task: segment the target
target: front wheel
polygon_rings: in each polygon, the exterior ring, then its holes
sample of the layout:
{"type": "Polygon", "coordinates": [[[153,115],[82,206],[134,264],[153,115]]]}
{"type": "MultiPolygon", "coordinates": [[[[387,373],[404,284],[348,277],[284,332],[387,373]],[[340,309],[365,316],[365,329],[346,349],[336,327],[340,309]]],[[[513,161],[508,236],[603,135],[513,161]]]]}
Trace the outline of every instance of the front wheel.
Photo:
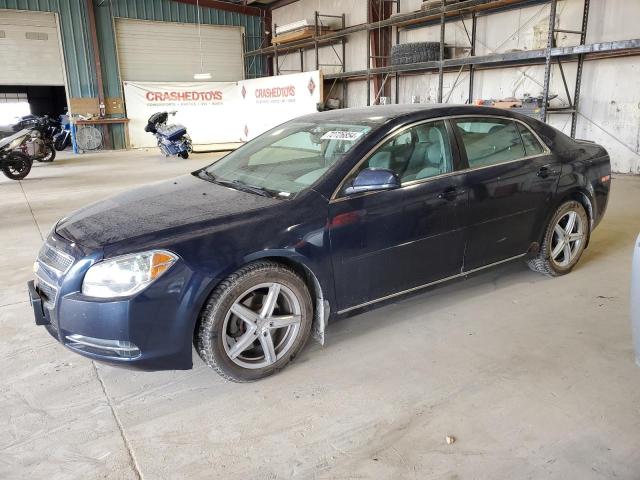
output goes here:
{"type": "Polygon", "coordinates": [[[313,309],[310,295],[302,278],[289,268],[271,261],[258,261],[242,268],[231,275],[216,288],[209,298],[201,315],[196,338],[196,346],[199,354],[204,361],[226,379],[238,382],[254,381],[275,373],[286,366],[303,347],[309,336],[313,315],[313,309]]]}
{"type": "Polygon", "coordinates": [[[33,163],[31,158],[24,154],[19,152],[11,152],[4,161],[1,168],[5,176],[13,180],[23,180],[29,173],[33,163]]]}
{"type": "Polygon", "coordinates": [[[584,208],[580,202],[572,200],[564,203],[557,210],[549,223],[538,255],[527,263],[532,270],[550,276],[559,276],[569,273],[575,266],[579,260],[585,248],[590,233],[589,218],[584,208]]]}
{"type": "Polygon", "coordinates": [[[189,152],[187,151],[183,151],[178,154],[182,159],[188,159],[189,155],[189,152]]]}
{"type": "Polygon", "coordinates": [[[48,143],[43,146],[43,155],[40,157],[35,158],[40,162],[46,162],[44,163],[52,162],[56,157],[56,152],[55,148],[50,144],[48,143]]]}

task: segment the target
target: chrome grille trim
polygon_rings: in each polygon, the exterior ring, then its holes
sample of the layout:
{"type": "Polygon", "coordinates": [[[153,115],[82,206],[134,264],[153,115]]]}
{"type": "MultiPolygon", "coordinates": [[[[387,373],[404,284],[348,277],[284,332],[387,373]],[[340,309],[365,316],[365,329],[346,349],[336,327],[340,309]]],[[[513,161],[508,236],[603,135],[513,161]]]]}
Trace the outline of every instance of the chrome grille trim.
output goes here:
{"type": "Polygon", "coordinates": [[[44,295],[44,304],[49,307],[54,305],[57,297],[58,292],[58,288],[46,281],[42,279],[42,277],[36,274],[36,289],[44,295]]]}
{"type": "Polygon", "coordinates": [[[40,250],[38,257],[38,261],[44,265],[54,270],[62,275],[66,274],[73,264],[75,259],[71,256],[53,247],[47,243],[45,243],[40,250]]]}

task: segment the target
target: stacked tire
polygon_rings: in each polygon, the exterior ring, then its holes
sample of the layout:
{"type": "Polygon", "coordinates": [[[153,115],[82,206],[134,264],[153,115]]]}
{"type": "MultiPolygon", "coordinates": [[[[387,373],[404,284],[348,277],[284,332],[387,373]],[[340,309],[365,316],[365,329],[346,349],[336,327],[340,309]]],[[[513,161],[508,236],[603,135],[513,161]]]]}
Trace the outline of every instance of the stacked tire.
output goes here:
{"type": "Polygon", "coordinates": [[[419,63],[432,61],[436,61],[440,59],[440,42],[413,42],[411,43],[407,43],[395,45],[392,47],[391,54],[391,62],[393,66],[400,65],[419,63]]]}

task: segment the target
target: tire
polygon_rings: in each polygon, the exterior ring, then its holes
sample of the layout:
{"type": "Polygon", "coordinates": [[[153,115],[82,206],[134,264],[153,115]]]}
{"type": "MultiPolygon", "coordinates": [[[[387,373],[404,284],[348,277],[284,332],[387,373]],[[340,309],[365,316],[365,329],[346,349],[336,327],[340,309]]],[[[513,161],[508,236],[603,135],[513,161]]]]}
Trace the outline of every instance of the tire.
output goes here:
{"type": "Polygon", "coordinates": [[[4,161],[1,168],[5,176],[13,180],[22,180],[29,174],[33,162],[31,158],[24,154],[19,152],[11,152],[4,161]]]}
{"type": "Polygon", "coordinates": [[[187,151],[183,151],[178,154],[178,156],[184,159],[188,159],[189,155],[189,152],[187,151]]]}
{"type": "Polygon", "coordinates": [[[218,285],[210,296],[200,316],[195,342],[197,351],[205,363],[226,379],[237,382],[255,381],[276,373],[287,365],[301,350],[309,337],[313,318],[313,310],[311,297],[303,279],[292,270],[278,263],[269,261],[257,261],[241,268],[218,285]],[[276,295],[276,303],[270,313],[262,313],[265,308],[269,311],[269,297],[276,295]],[[273,326],[279,322],[284,326],[273,326]],[[244,319],[235,313],[240,312],[244,319]],[[272,352],[270,358],[266,351],[272,352]]]}
{"type": "Polygon", "coordinates": [[[68,137],[64,137],[61,139],[56,140],[54,146],[57,151],[64,151],[69,145],[69,139],[68,137]]]}
{"type": "Polygon", "coordinates": [[[440,54],[440,42],[412,42],[392,46],[391,53],[391,65],[398,65],[419,63],[439,60],[440,54]]]}
{"type": "Polygon", "coordinates": [[[56,157],[56,151],[52,144],[46,143],[43,148],[45,153],[42,157],[36,158],[37,161],[45,163],[53,162],[56,157]]]}
{"type": "Polygon", "coordinates": [[[578,262],[585,248],[589,238],[590,232],[589,218],[582,204],[574,199],[564,203],[558,208],[548,224],[538,255],[527,262],[529,267],[534,271],[553,277],[564,275],[570,272],[578,262]],[[573,223],[569,226],[570,218],[573,218],[573,223]],[[566,227],[572,228],[567,234],[566,227]]]}

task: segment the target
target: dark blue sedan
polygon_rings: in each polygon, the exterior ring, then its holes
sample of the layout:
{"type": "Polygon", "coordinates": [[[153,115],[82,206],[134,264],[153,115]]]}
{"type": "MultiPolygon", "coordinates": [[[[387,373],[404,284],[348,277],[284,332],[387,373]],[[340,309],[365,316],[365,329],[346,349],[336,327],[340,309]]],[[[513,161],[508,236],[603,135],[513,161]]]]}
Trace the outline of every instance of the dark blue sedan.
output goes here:
{"type": "Polygon", "coordinates": [[[35,280],[28,285],[36,321],[65,346],[92,359],[148,370],[192,368],[192,345],[207,364],[229,380],[250,381],[272,374],[289,363],[312,334],[322,341],[327,323],[340,316],[508,261],[524,258],[532,269],[551,276],[566,274],[576,265],[606,207],[610,185],[610,162],[606,150],[591,142],[574,140],[545,124],[509,111],[474,106],[414,105],[348,109],[305,116],[276,127],[208,167],[173,180],[140,188],[85,207],[60,220],[48,237],[35,265],[35,280]]]}

